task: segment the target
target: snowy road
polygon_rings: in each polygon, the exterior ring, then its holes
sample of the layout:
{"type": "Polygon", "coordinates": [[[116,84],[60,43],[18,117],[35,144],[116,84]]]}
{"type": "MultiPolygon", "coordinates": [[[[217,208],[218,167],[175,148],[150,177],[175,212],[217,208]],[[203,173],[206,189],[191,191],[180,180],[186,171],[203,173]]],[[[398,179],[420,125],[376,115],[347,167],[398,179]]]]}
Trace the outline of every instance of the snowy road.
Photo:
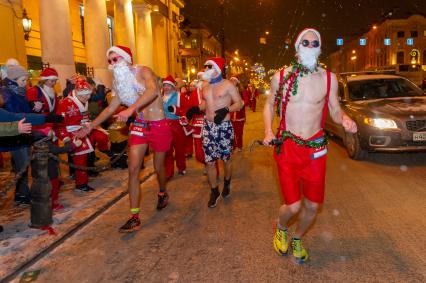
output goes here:
{"type": "MultiPolygon", "coordinates": [[[[327,179],[326,201],[316,222],[305,238],[304,243],[310,253],[311,261],[303,266],[295,265],[290,258],[277,256],[272,248],[272,227],[280,202],[277,186],[275,166],[271,156],[271,149],[258,147],[253,153],[246,151],[235,154],[231,198],[226,201],[221,200],[215,209],[207,209],[207,202],[209,193],[206,177],[202,176],[202,167],[190,159],[188,176],[174,178],[169,185],[171,200],[169,207],[158,213],[155,208],[156,202],[155,179],[151,179],[143,185],[142,228],[139,232],[127,235],[119,234],[116,229],[128,218],[128,198],[122,200],[38,262],[32,266],[30,270],[41,270],[37,282],[309,282],[426,282],[425,236],[426,220],[426,154],[373,155],[369,160],[360,162],[350,160],[341,146],[332,141],[330,145],[327,179]]],[[[245,142],[262,137],[263,127],[260,112],[248,113],[245,142]]]]}

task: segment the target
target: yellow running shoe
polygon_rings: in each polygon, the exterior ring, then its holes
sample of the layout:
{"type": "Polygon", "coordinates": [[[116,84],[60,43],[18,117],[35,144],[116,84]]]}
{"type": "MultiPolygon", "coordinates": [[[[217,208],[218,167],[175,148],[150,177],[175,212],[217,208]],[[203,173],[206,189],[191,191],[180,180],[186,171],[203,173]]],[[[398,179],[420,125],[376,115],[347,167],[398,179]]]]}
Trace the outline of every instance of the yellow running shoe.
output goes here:
{"type": "Polygon", "coordinates": [[[295,259],[298,264],[302,264],[306,262],[308,260],[309,256],[305,248],[303,248],[302,243],[300,239],[295,239],[293,238],[291,242],[293,253],[293,255],[295,259]]]}
{"type": "Polygon", "coordinates": [[[288,243],[287,238],[288,230],[286,229],[281,229],[277,226],[279,225],[277,224],[275,225],[275,229],[273,241],[273,246],[276,252],[281,256],[283,256],[287,254],[288,250],[288,243]]]}

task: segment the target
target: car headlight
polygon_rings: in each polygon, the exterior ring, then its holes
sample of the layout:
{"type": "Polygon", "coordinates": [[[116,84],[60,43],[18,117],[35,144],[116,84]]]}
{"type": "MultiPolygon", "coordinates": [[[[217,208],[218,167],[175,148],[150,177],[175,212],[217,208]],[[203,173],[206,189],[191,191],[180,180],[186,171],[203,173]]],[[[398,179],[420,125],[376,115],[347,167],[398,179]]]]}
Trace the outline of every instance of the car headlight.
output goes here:
{"type": "Polygon", "coordinates": [[[370,126],[375,127],[381,129],[396,129],[398,128],[397,125],[394,120],[390,119],[380,118],[364,118],[364,123],[370,126]]]}

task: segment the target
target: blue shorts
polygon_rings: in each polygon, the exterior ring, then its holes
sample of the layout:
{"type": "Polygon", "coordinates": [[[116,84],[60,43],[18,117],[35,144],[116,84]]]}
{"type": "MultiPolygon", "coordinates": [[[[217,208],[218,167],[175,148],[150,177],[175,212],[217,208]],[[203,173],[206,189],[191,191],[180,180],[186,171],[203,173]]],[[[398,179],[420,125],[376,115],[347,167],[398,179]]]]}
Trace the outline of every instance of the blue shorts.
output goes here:
{"type": "Polygon", "coordinates": [[[231,121],[224,121],[218,125],[213,122],[204,119],[204,123],[202,133],[202,138],[203,148],[205,155],[205,162],[213,162],[219,159],[224,161],[228,161],[231,157],[233,141],[234,137],[234,132],[231,121]]]}

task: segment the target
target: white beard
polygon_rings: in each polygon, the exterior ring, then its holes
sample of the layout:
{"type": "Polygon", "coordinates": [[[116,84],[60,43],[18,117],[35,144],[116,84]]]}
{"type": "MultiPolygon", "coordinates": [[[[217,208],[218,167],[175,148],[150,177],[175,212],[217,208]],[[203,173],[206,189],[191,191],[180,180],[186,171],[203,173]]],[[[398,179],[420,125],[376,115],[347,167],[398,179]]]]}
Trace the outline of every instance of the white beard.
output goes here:
{"type": "Polygon", "coordinates": [[[112,65],[108,68],[112,69],[113,75],[113,89],[116,95],[120,98],[121,102],[127,106],[132,105],[138,98],[140,94],[145,91],[145,87],[137,81],[136,77],[134,73],[131,68],[125,62],[120,63],[122,62],[112,65]]]}
{"type": "Polygon", "coordinates": [[[208,70],[204,72],[203,71],[202,78],[204,80],[209,81],[214,78],[212,77],[213,75],[214,70],[212,69],[210,69],[208,70]]]}
{"type": "Polygon", "coordinates": [[[43,89],[50,99],[54,99],[55,97],[55,93],[53,88],[46,85],[43,85],[43,89]]]}
{"type": "Polygon", "coordinates": [[[299,63],[300,63],[312,71],[317,67],[317,62],[318,58],[321,53],[321,49],[319,47],[317,48],[312,48],[301,46],[300,45],[297,55],[299,59],[299,63]]]}

